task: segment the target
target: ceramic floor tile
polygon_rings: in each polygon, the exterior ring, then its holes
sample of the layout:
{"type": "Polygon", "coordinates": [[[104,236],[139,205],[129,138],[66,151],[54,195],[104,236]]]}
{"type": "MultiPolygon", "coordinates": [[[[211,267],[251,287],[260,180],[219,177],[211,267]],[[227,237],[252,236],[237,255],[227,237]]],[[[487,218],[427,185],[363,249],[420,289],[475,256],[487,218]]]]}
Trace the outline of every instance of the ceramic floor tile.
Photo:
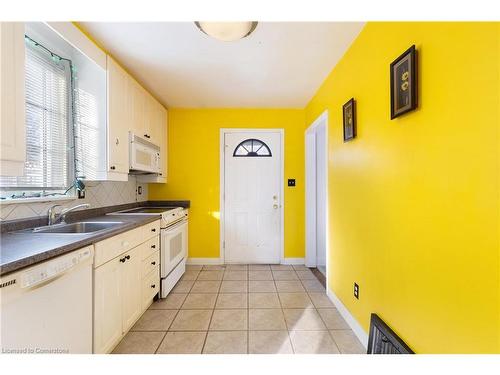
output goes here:
{"type": "Polygon", "coordinates": [[[349,327],[336,308],[332,308],[330,309],[318,309],[318,312],[328,329],[338,330],[349,329],[349,327]]]}
{"type": "Polygon", "coordinates": [[[334,341],[342,354],[366,354],[366,350],[356,336],[352,330],[348,329],[349,330],[331,330],[330,333],[334,341]]]}
{"type": "Polygon", "coordinates": [[[280,309],[249,309],[249,330],[286,330],[286,326],[282,310],[280,309]]]}
{"type": "Polygon", "coordinates": [[[221,331],[226,331],[247,330],[248,324],[248,309],[228,309],[226,310],[214,310],[210,325],[210,330],[221,331]]]}
{"type": "Polygon", "coordinates": [[[295,271],[310,271],[310,268],[309,268],[304,265],[294,265],[292,266],[295,271]]]}
{"type": "Polygon", "coordinates": [[[243,280],[247,280],[248,278],[248,272],[246,271],[228,271],[226,270],[224,274],[223,280],[238,281],[243,280]]]}
{"type": "Polygon", "coordinates": [[[255,281],[251,280],[253,281],[249,281],[249,292],[276,292],[276,289],[274,281],[255,281]]]}
{"type": "Polygon", "coordinates": [[[184,274],[181,278],[181,280],[196,280],[197,277],[200,272],[199,270],[186,270],[184,274]]]}
{"type": "Polygon", "coordinates": [[[319,292],[309,292],[308,294],[316,308],[334,308],[333,304],[325,293],[319,292]]]}
{"type": "Polygon", "coordinates": [[[219,290],[221,283],[221,281],[201,281],[197,280],[194,284],[191,290],[192,293],[217,293],[219,290]]]}
{"type": "Polygon", "coordinates": [[[149,308],[150,310],[161,309],[180,309],[187,295],[186,293],[170,293],[166,298],[162,299],[158,299],[157,301],[153,302],[149,308]]]}
{"type": "Polygon", "coordinates": [[[281,307],[279,299],[277,293],[249,293],[249,308],[279,308],[281,307]]]}
{"type": "Polygon", "coordinates": [[[301,280],[302,283],[305,289],[309,292],[325,292],[325,288],[324,287],[317,279],[312,279],[314,280],[301,280]]]}
{"type": "Polygon", "coordinates": [[[309,270],[298,270],[296,271],[295,271],[297,275],[300,280],[317,280],[316,276],[309,270]]]}
{"type": "Polygon", "coordinates": [[[293,350],[291,344],[288,333],[287,331],[249,331],[248,345],[249,345],[249,354],[293,354],[293,350]]]}
{"type": "Polygon", "coordinates": [[[201,354],[202,349],[205,341],[206,332],[168,332],[164,338],[161,344],[158,348],[156,354],[201,354]]]}
{"type": "Polygon", "coordinates": [[[298,280],[298,277],[294,270],[288,271],[275,271],[273,270],[272,272],[274,280],[298,280]]]}
{"type": "Polygon", "coordinates": [[[222,280],[224,272],[225,271],[208,271],[202,270],[199,274],[197,278],[197,280],[211,281],[216,280],[222,280]]]}
{"type": "Polygon", "coordinates": [[[271,265],[271,270],[276,271],[292,271],[294,270],[292,265],[283,265],[280,264],[276,265],[271,265]]]}
{"type": "Polygon", "coordinates": [[[131,331],[167,331],[169,328],[176,315],[178,310],[146,310],[142,316],[135,324],[132,328],[131,331]]]}
{"type": "Polygon", "coordinates": [[[225,270],[225,266],[223,265],[204,265],[202,269],[202,270],[215,271],[223,271],[225,270]]]}
{"type": "Polygon", "coordinates": [[[314,306],[312,302],[307,293],[279,293],[279,297],[281,304],[282,308],[313,308],[314,306]]]}
{"type": "Polygon", "coordinates": [[[338,354],[339,351],[328,332],[329,331],[290,331],[290,337],[295,354],[338,354]]]}
{"type": "Polygon", "coordinates": [[[244,271],[248,270],[248,265],[242,264],[244,265],[239,265],[235,264],[237,265],[226,265],[226,271],[244,271]]]}
{"type": "Polygon", "coordinates": [[[248,265],[249,272],[250,271],[270,271],[270,265],[264,264],[250,264],[252,265],[248,265]]]}
{"type": "Polygon", "coordinates": [[[180,280],[182,281],[178,281],[174,288],[172,289],[171,293],[189,293],[195,281],[191,280],[180,280]]]}
{"type": "Polygon", "coordinates": [[[250,270],[248,274],[249,281],[250,280],[259,280],[263,281],[265,280],[269,281],[274,279],[273,278],[271,271],[267,270],[250,270]]]}
{"type": "Polygon", "coordinates": [[[213,309],[215,305],[215,302],[217,298],[217,294],[211,293],[190,293],[185,300],[181,308],[182,310],[189,309],[213,309]]]}
{"type": "Polygon", "coordinates": [[[208,333],[203,351],[204,354],[247,354],[247,344],[248,338],[247,331],[218,331],[216,332],[212,331],[208,333]]]}
{"type": "Polygon", "coordinates": [[[215,309],[233,309],[237,308],[240,309],[248,307],[248,294],[244,293],[222,293],[218,295],[216,306],[215,309]]]}
{"type": "Polygon", "coordinates": [[[199,271],[204,267],[201,265],[186,265],[186,269],[187,271],[194,270],[199,271]]]}
{"type": "Polygon", "coordinates": [[[288,329],[289,330],[326,330],[326,327],[317,311],[314,309],[283,309],[283,311],[288,329]]]}
{"type": "Polygon", "coordinates": [[[221,285],[220,292],[221,293],[247,293],[248,289],[248,282],[246,281],[232,281],[224,280],[221,285]]]}
{"type": "Polygon", "coordinates": [[[180,310],[171,325],[170,331],[204,331],[208,330],[209,325],[213,310],[180,310]]]}
{"type": "Polygon", "coordinates": [[[304,292],[305,290],[300,281],[296,280],[292,280],[288,281],[275,281],[277,290],[279,292],[304,292]]]}
{"type": "Polygon", "coordinates": [[[129,332],[121,341],[113,351],[112,354],[153,354],[156,350],[165,335],[165,332],[129,332]]]}

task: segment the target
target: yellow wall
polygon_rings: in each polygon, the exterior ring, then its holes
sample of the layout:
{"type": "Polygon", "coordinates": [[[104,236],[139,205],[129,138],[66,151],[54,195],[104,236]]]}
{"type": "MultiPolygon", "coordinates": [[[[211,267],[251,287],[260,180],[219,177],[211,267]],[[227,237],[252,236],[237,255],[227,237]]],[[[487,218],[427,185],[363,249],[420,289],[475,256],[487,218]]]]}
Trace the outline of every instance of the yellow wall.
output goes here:
{"type": "Polygon", "coordinates": [[[329,112],[329,193],[330,239],[329,286],[367,331],[371,311],[380,314],[415,351],[432,353],[481,352],[499,352],[499,197],[499,66],[500,24],[428,23],[369,23],[325,81],[306,109],[306,126],[327,108],[329,112]],[[389,63],[414,43],[419,51],[420,77],[419,110],[390,121],[389,63]],[[342,140],[342,105],[353,96],[357,100],[358,137],[345,145],[342,140]],[[352,292],[355,280],[360,286],[360,300],[354,299],[352,292]]]}
{"type": "Polygon", "coordinates": [[[189,228],[189,256],[201,258],[219,257],[219,206],[220,183],[219,153],[221,128],[283,128],[285,132],[285,178],[297,178],[297,186],[293,188],[285,187],[284,197],[285,257],[304,257],[304,123],[304,111],[292,109],[170,109],[168,124],[168,183],[160,185],[149,184],[149,199],[189,199],[191,202],[189,228]]]}

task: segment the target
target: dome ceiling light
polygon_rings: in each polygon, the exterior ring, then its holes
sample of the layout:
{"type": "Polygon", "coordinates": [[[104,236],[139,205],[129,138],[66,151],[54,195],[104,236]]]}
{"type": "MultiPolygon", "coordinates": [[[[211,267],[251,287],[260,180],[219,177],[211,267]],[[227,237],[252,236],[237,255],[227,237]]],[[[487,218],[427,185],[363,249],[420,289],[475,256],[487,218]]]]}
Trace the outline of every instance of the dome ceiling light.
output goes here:
{"type": "Polygon", "coordinates": [[[258,22],[254,21],[246,22],[198,22],[194,22],[198,28],[204,33],[216,39],[223,41],[235,41],[246,37],[252,33],[257,26],[258,22]]]}

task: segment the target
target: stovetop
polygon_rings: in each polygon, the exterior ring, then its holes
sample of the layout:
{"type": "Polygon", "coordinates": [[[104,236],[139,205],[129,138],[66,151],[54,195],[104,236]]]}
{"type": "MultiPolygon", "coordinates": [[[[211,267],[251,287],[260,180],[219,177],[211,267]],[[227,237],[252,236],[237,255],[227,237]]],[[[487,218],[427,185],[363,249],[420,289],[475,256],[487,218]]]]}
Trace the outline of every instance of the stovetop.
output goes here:
{"type": "Polygon", "coordinates": [[[153,214],[159,214],[173,210],[179,207],[138,207],[140,208],[129,209],[131,210],[120,211],[120,213],[128,213],[132,214],[136,213],[153,214]]]}

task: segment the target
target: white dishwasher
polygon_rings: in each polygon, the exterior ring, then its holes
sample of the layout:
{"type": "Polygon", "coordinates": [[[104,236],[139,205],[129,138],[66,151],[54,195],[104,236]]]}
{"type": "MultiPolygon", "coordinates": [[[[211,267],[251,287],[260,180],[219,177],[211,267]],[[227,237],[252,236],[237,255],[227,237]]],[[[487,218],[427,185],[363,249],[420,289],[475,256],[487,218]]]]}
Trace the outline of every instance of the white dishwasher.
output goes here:
{"type": "Polygon", "coordinates": [[[2,353],[52,353],[92,353],[92,277],[93,247],[86,247],[11,274],[0,278],[0,345],[2,353]]]}

